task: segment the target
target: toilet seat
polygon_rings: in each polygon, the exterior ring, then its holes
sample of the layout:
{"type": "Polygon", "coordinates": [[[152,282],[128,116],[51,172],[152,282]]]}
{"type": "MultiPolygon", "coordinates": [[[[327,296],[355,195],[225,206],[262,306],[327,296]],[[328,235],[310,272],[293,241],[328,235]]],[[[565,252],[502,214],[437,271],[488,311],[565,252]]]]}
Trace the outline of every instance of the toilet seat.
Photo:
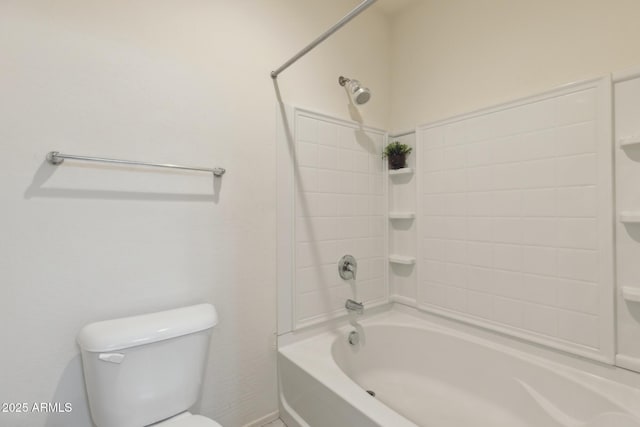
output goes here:
{"type": "Polygon", "coordinates": [[[152,427],[222,427],[221,425],[214,421],[209,418],[199,415],[194,415],[188,412],[184,413],[164,421],[153,425],[152,427]]]}

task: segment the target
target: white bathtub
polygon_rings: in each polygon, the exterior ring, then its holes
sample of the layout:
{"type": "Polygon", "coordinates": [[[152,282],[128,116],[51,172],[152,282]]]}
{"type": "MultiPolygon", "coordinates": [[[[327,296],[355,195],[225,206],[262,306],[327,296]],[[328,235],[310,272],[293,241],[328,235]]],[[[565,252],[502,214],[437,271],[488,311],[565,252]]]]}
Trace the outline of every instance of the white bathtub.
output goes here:
{"type": "Polygon", "coordinates": [[[416,427],[640,427],[640,375],[624,370],[583,360],[481,331],[471,334],[474,328],[442,326],[420,313],[410,314],[408,309],[396,309],[362,321],[359,330],[361,343],[355,347],[347,343],[347,336],[355,327],[348,326],[318,333],[302,339],[290,336],[280,341],[279,362],[281,417],[289,427],[416,427]],[[373,390],[377,395],[373,398],[365,390],[373,390]]]}

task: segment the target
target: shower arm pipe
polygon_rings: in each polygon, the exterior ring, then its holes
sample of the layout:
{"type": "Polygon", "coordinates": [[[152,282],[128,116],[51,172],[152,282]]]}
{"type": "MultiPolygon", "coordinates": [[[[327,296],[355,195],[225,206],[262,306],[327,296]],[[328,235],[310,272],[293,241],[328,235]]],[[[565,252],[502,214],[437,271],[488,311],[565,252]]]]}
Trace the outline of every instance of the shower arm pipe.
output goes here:
{"type": "Polygon", "coordinates": [[[310,51],[329,37],[361,13],[378,0],[365,0],[334,25],[318,37],[278,68],[271,72],[271,78],[276,79],[280,73],[296,62],[310,51]]]}

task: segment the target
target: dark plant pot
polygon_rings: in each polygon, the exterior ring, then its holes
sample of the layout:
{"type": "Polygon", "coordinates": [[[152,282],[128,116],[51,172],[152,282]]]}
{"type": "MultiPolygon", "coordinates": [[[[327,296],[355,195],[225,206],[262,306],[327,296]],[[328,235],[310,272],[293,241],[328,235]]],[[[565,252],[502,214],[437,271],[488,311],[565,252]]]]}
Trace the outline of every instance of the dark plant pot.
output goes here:
{"type": "Polygon", "coordinates": [[[394,170],[404,168],[406,164],[406,154],[397,154],[395,155],[390,155],[388,156],[388,160],[389,168],[394,170]]]}

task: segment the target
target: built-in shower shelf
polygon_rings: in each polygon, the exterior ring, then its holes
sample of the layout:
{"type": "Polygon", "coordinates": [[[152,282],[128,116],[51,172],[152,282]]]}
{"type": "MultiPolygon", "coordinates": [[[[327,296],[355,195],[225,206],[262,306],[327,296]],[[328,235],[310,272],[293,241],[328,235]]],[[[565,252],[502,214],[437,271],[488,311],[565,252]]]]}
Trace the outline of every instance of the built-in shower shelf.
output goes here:
{"type": "Polygon", "coordinates": [[[389,212],[389,219],[395,220],[398,219],[414,219],[416,215],[415,212],[402,212],[396,211],[394,212],[389,212]]]}
{"type": "Polygon", "coordinates": [[[620,212],[619,217],[620,222],[627,224],[640,224],[640,211],[622,211],[624,212],[620,212]]]}
{"type": "Polygon", "coordinates": [[[414,169],[406,167],[408,168],[405,168],[389,170],[389,172],[388,172],[390,176],[396,175],[411,174],[413,173],[413,170],[414,169]]]}
{"type": "Polygon", "coordinates": [[[622,292],[623,298],[627,301],[636,302],[640,302],[640,288],[623,286],[625,287],[622,287],[622,292]]]}
{"type": "Polygon", "coordinates": [[[407,256],[394,254],[390,254],[392,255],[389,255],[389,262],[396,264],[411,265],[415,264],[416,260],[416,258],[411,256],[407,256]]]}
{"type": "Polygon", "coordinates": [[[640,135],[636,135],[620,138],[618,141],[620,147],[627,147],[631,146],[638,145],[640,144],[640,135]]]}

